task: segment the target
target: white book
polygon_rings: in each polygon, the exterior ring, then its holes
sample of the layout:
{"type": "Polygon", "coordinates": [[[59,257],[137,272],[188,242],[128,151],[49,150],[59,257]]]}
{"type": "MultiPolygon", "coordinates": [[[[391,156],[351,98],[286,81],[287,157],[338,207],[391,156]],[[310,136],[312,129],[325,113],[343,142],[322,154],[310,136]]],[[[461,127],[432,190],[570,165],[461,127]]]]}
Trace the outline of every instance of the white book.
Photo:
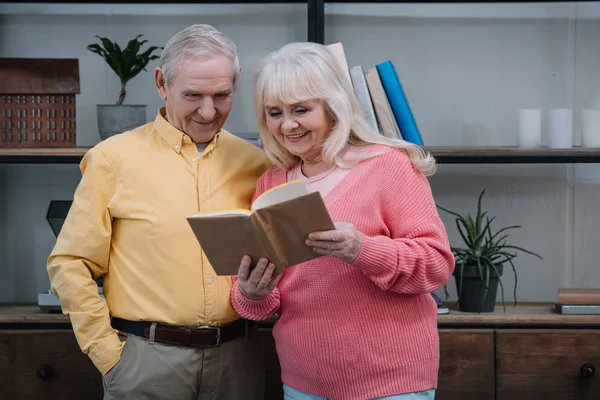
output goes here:
{"type": "Polygon", "coordinates": [[[364,117],[368,123],[375,132],[381,133],[377,121],[373,105],[362,66],[355,66],[350,69],[350,74],[354,89],[355,94],[357,98],[364,117]]]}

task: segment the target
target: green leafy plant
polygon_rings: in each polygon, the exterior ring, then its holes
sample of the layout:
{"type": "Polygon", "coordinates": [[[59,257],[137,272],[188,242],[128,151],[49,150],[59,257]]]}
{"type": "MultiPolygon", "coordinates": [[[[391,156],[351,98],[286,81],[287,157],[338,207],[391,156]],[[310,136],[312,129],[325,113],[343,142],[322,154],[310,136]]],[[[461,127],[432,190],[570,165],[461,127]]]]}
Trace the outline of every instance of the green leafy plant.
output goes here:
{"type": "MultiPolygon", "coordinates": [[[[490,286],[490,278],[494,273],[498,278],[498,282],[500,286],[504,310],[506,310],[504,299],[504,290],[498,267],[506,263],[510,264],[515,278],[514,287],[514,305],[517,305],[517,288],[518,282],[517,271],[514,265],[513,261],[517,256],[516,250],[524,252],[542,259],[540,255],[517,246],[507,244],[508,235],[504,232],[521,227],[517,225],[505,227],[493,233],[492,224],[496,217],[488,217],[486,211],[482,211],[482,198],[485,192],[485,188],[479,196],[477,204],[477,213],[474,219],[470,213],[463,215],[438,206],[438,208],[456,217],[455,221],[458,231],[464,241],[465,247],[450,247],[455,257],[455,265],[460,268],[460,276],[462,280],[464,265],[477,266],[478,274],[484,285],[485,289],[481,304],[486,299],[490,286]]],[[[462,281],[457,289],[459,300],[462,294],[462,281]]],[[[444,287],[446,296],[449,297],[446,286],[444,287]]]]}
{"type": "Polygon", "coordinates": [[[142,70],[146,71],[145,67],[150,61],[160,58],[152,52],[163,48],[156,46],[150,46],[144,52],[139,53],[140,49],[148,40],[139,40],[143,35],[140,34],[128,42],[127,46],[123,49],[116,43],[107,38],[96,36],[101,42],[102,47],[96,43],[88,45],[87,49],[101,56],[120,79],[121,89],[116,105],[121,105],[126,97],[126,86],[129,81],[139,74],[142,70]]]}

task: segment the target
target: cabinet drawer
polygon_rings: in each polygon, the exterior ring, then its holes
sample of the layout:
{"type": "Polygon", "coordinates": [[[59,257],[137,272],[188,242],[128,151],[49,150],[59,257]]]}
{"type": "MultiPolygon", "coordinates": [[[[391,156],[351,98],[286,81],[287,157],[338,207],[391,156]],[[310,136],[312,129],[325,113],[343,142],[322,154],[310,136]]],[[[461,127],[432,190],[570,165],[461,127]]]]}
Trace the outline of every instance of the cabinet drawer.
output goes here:
{"type": "Polygon", "coordinates": [[[600,370],[592,374],[592,370],[600,368],[600,331],[574,330],[510,330],[508,331],[497,331],[496,337],[497,349],[497,387],[499,400],[600,400],[600,370]]]}
{"type": "Polygon", "coordinates": [[[440,341],[440,357],[439,382],[435,400],[494,400],[494,330],[469,330],[455,329],[449,330],[439,329],[440,341]]]}
{"type": "Polygon", "coordinates": [[[101,400],[103,395],[101,375],[87,356],[81,353],[72,330],[52,330],[0,331],[0,399],[39,400],[73,400],[78,399],[101,400]]]}

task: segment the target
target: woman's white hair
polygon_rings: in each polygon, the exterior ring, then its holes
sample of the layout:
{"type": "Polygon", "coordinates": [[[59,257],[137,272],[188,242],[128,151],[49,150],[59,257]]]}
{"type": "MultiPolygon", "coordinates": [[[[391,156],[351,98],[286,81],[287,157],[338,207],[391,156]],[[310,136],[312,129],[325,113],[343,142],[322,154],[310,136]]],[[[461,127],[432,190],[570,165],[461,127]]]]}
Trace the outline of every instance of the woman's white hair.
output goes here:
{"type": "Polygon", "coordinates": [[[205,24],[196,24],[187,27],[173,36],[165,46],[159,61],[167,85],[171,84],[176,73],[181,65],[181,61],[186,58],[212,58],[218,56],[226,56],[232,59],[234,65],[233,88],[237,88],[241,74],[240,65],[235,43],[221,32],[212,26],[205,24]]]}
{"type": "Polygon", "coordinates": [[[404,150],[417,170],[427,176],[433,175],[436,170],[435,159],[418,145],[399,139],[388,138],[374,131],[364,118],[350,82],[345,76],[341,66],[333,54],[326,46],[316,43],[303,42],[288,44],[266,56],[259,65],[254,76],[256,117],[260,137],[267,155],[274,164],[283,169],[290,169],[301,160],[289,152],[275,139],[267,129],[265,105],[272,105],[294,104],[306,101],[319,99],[324,101],[334,122],[333,129],[324,142],[321,154],[324,161],[344,167],[350,167],[362,159],[344,157],[344,153],[351,146],[362,146],[370,144],[383,144],[404,150]]]}

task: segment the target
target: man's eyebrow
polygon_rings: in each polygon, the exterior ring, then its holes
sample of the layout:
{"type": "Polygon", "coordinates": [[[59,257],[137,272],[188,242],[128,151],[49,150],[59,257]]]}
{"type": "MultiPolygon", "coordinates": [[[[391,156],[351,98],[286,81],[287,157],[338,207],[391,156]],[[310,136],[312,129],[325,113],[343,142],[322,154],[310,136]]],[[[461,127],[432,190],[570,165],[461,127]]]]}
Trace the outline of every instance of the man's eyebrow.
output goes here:
{"type": "MultiPolygon", "coordinates": [[[[186,95],[192,94],[199,95],[206,95],[205,93],[201,93],[200,91],[192,89],[184,89],[183,93],[186,95]]],[[[228,95],[232,93],[234,91],[231,89],[224,89],[226,90],[219,91],[214,93],[213,95],[228,95]]]]}

